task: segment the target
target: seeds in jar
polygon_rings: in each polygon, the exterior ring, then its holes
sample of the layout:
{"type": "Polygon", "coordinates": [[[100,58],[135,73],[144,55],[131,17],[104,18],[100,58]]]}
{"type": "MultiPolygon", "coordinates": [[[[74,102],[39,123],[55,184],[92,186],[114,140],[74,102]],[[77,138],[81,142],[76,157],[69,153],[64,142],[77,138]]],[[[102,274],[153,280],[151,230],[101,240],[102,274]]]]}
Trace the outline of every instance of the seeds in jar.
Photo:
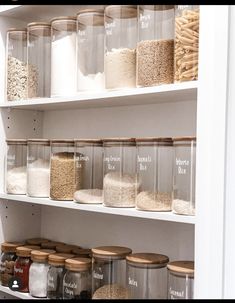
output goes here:
{"type": "Polygon", "coordinates": [[[169,193],[161,192],[156,192],[142,191],[137,195],[136,200],[136,208],[140,210],[159,211],[171,211],[171,205],[172,201],[171,196],[169,193]]]}
{"type": "Polygon", "coordinates": [[[130,298],[130,297],[128,289],[120,285],[116,284],[109,284],[101,287],[96,290],[92,297],[92,299],[126,299],[130,298]]]}

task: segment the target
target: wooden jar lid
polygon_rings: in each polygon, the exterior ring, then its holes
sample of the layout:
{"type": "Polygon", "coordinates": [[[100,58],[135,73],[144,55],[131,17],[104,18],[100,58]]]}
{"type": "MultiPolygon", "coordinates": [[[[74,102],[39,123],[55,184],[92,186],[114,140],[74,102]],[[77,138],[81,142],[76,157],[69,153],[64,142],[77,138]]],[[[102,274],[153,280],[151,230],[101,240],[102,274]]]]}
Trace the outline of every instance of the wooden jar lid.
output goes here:
{"type": "Polygon", "coordinates": [[[104,9],[82,9],[84,10],[80,10],[77,14],[77,21],[83,25],[88,26],[104,26],[104,9]]]}
{"type": "Polygon", "coordinates": [[[51,241],[49,242],[45,242],[41,244],[41,248],[50,249],[56,249],[56,246],[61,245],[65,245],[65,244],[61,242],[51,241]]]}
{"type": "Polygon", "coordinates": [[[91,258],[72,258],[74,259],[69,259],[65,260],[65,268],[72,271],[83,271],[87,270],[91,268],[92,262],[91,258]]]}
{"type": "Polygon", "coordinates": [[[27,145],[27,140],[25,139],[6,139],[6,143],[9,145],[27,145]]]}
{"type": "Polygon", "coordinates": [[[60,245],[57,245],[56,248],[56,252],[63,253],[72,253],[72,250],[75,249],[81,248],[81,247],[74,245],[69,245],[64,244],[60,245]]]}
{"type": "Polygon", "coordinates": [[[74,139],[74,142],[76,145],[89,143],[93,144],[97,144],[102,145],[102,140],[100,139],[74,139]]]}
{"type": "Polygon", "coordinates": [[[16,252],[16,248],[20,246],[23,246],[24,244],[24,242],[5,242],[1,244],[1,251],[4,252],[10,252],[14,253],[16,252]]]}
{"type": "Polygon", "coordinates": [[[177,273],[190,274],[194,274],[194,261],[172,261],[167,264],[167,267],[168,269],[177,273]]]}
{"type": "Polygon", "coordinates": [[[90,257],[92,253],[91,249],[81,248],[76,248],[72,250],[72,253],[76,255],[76,256],[83,257],[90,257]]]}
{"type": "Polygon", "coordinates": [[[32,250],[31,253],[31,257],[32,261],[41,262],[47,262],[48,258],[49,255],[54,253],[56,251],[52,250],[48,250],[44,249],[46,250],[32,250]]]}
{"type": "Polygon", "coordinates": [[[102,246],[100,247],[92,248],[92,253],[94,257],[105,259],[125,259],[126,256],[132,253],[132,251],[130,248],[118,246],[102,246]]]}
{"type": "Polygon", "coordinates": [[[48,139],[28,139],[27,141],[28,145],[32,145],[36,144],[39,145],[37,144],[49,146],[50,144],[50,140],[48,139]]]}
{"type": "Polygon", "coordinates": [[[163,142],[172,143],[172,138],[168,137],[144,137],[142,138],[136,138],[136,142],[163,142]]]}
{"type": "Polygon", "coordinates": [[[31,252],[34,250],[40,250],[40,246],[32,245],[28,245],[24,246],[20,246],[16,248],[16,255],[20,257],[29,257],[31,256],[31,252]]]}
{"type": "Polygon", "coordinates": [[[26,242],[27,244],[34,245],[41,245],[43,243],[49,242],[50,240],[43,238],[30,238],[32,239],[27,239],[26,242]]]}
{"type": "Polygon", "coordinates": [[[55,266],[63,266],[65,265],[65,261],[66,259],[70,259],[74,257],[76,255],[72,254],[66,254],[60,253],[56,253],[54,254],[50,254],[48,257],[48,264],[55,266]]]}
{"type": "Polygon", "coordinates": [[[152,264],[162,265],[166,264],[165,265],[169,262],[169,258],[165,255],[153,253],[136,253],[126,256],[128,263],[133,264],[154,265],[152,264]]]}
{"type": "Polygon", "coordinates": [[[115,137],[111,138],[103,138],[102,141],[105,142],[131,142],[135,143],[135,138],[119,137],[115,137]]]}
{"type": "Polygon", "coordinates": [[[183,137],[174,137],[172,138],[173,142],[180,141],[196,141],[196,137],[194,136],[187,136],[183,137]]]}
{"type": "Polygon", "coordinates": [[[133,18],[137,18],[137,5],[110,5],[105,8],[105,15],[112,18],[122,19],[133,18]]]}

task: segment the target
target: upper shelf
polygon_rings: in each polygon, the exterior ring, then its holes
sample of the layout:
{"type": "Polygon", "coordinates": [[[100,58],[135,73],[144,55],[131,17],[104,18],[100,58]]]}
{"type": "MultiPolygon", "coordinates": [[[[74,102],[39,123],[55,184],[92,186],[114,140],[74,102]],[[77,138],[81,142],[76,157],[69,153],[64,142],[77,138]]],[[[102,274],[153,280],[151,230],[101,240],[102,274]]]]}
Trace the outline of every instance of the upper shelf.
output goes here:
{"type": "Polygon", "coordinates": [[[13,108],[35,110],[58,110],[79,108],[119,106],[130,105],[151,104],[165,102],[175,102],[197,100],[197,90],[198,82],[196,81],[183,82],[185,83],[167,84],[158,86],[150,87],[128,89],[97,92],[83,92],[71,97],[44,98],[40,98],[17,101],[8,101],[0,104],[0,108],[13,108]]]}

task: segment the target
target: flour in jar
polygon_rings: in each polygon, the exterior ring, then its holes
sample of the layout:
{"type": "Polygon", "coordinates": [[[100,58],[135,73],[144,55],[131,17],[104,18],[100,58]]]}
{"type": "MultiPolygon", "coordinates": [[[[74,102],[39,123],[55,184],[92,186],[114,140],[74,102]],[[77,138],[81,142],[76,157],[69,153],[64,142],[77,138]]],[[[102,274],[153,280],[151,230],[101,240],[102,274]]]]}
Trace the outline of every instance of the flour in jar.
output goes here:
{"type": "Polygon", "coordinates": [[[6,189],[7,193],[12,194],[26,194],[27,179],[27,175],[26,166],[21,166],[23,167],[16,167],[12,169],[11,169],[7,172],[6,185],[6,189]]]}

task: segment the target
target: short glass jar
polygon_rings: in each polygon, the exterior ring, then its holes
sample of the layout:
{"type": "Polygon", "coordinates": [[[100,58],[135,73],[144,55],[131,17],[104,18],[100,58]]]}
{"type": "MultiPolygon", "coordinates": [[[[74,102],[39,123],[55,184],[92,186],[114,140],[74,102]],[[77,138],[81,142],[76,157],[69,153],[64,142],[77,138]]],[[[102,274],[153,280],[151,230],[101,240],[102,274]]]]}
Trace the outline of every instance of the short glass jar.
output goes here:
{"type": "Polygon", "coordinates": [[[153,253],[134,253],[126,257],[127,263],[127,284],[131,299],[167,299],[167,271],[166,266],[169,261],[168,257],[164,255],[153,253]]]}
{"type": "Polygon", "coordinates": [[[64,276],[63,283],[63,299],[91,299],[91,259],[89,258],[72,258],[74,259],[69,259],[65,260],[65,267],[67,271],[66,272],[64,276]]]}
{"type": "Polygon", "coordinates": [[[91,249],[85,248],[76,248],[72,250],[72,252],[75,256],[76,257],[90,258],[92,257],[92,253],[91,249]]]}
{"type": "Polygon", "coordinates": [[[173,261],[167,264],[168,271],[168,299],[193,299],[194,287],[194,262],[192,261],[173,261]]]}
{"type": "Polygon", "coordinates": [[[129,299],[129,294],[128,290],[126,287],[126,256],[131,254],[132,250],[130,248],[117,246],[103,246],[101,247],[92,248],[92,256],[93,260],[92,265],[92,299],[129,299]]]}

